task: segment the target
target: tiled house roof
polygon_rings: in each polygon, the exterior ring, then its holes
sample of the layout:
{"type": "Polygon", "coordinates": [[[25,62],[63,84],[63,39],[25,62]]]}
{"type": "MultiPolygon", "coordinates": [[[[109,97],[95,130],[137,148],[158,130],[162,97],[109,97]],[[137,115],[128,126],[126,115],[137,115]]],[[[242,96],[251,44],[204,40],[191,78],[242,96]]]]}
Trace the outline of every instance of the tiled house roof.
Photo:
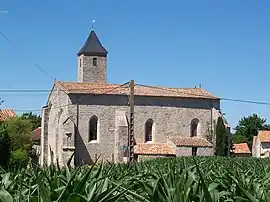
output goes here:
{"type": "Polygon", "coordinates": [[[144,155],[175,155],[175,153],[171,147],[168,144],[164,143],[144,143],[142,144],[138,144],[134,146],[134,152],[135,154],[144,155]]]}
{"type": "Polygon", "coordinates": [[[13,118],[16,117],[16,113],[11,109],[0,109],[0,121],[5,121],[9,119],[9,118],[13,118]]]}
{"type": "Polygon", "coordinates": [[[270,131],[265,131],[261,130],[259,131],[258,132],[257,138],[258,137],[260,141],[260,142],[265,143],[266,143],[270,142],[270,131]]]}
{"type": "Polygon", "coordinates": [[[31,135],[31,139],[34,141],[39,141],[41,138],[41,127],[37,128],[36,129],[32,131],[31,135]]]}
{"type": "Polygon", "coordinates": [[[241,143],[237,144],[233,144],[233,153],[238,154],[244,154],[242,153],[250,154],[251,152],[249,148],[247,143],[241,143]]]}
{"type": "MultiPolygon", "coordinates": [[[[124,86],[117,84],[94,83],[67,82],[60,82],[58,81],[54,83],[62,90],[69,94],[79,93],[82,94],[97,94],[102,95],[100,94],[115,95],[125,95],[129,94],[129,86],[124,86]]],[[[211,99],[218,100],[220,99],[214,96],[205,90],[201,88],[167,88],[163,87],[145,86],[135,86],[134,93],[137,96],[146,96],[169,97],[193,98],[211,99]]]]}
{"type": "Polygon", "coordinates": [[[176,146],[181,147],[213,147],[213,145],[205,139],[204,138],[194,137],[179,137],[175,136],[173,137],[169,137],[169,138],[176,146]]]}

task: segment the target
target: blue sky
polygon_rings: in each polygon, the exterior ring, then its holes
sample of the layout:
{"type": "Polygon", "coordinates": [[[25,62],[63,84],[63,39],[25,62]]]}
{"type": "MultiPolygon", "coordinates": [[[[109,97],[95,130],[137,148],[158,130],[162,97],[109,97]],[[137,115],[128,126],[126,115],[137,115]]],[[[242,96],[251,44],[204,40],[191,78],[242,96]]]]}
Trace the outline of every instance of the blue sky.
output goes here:
{"type": "MultiPolygon", "coordinates": [[[[1,0],[0,5],[0,10],[9,10],[8,14],[0,13],[0,29],[12,42],[7,42],[0,34],[0,66],[1,70],[0,89],[48,89],[52,87],[53,80],[45,75],[37,68],[36,64],[58,80],[75,81],[77,77],[77,58],[76,54],[89,34],[92,20],[96,20],[95,30],[103,44],[109,52],[108,59],[108,83],[124,83],[132,78],[137,83],[151,85],[177,87],[192,87],[200,85],[215,95],[228,98],[270,102],[269,84],[270,62],[270,30],[269,26],[270,12],[270,1],[266,0],[254,1],[250,0],[242,1],[225,0],[183,1],[176,0],[164,1],[143,0],[131,1],[118,0],[110,1],[101,0],[69,1],[37,1],[31,0],[19,1],[1,0]]],[[[256,113],[270,120],[270,106],[240,103],[227,101],[222,101],[221,107],[233,127],[241,117],[256,113]]],[[[6,100],[1,108],[28,109],[39,109],[46,103],[47,93],[33,94],[16,94],[0,93],[0,97],[6,100]]]]}

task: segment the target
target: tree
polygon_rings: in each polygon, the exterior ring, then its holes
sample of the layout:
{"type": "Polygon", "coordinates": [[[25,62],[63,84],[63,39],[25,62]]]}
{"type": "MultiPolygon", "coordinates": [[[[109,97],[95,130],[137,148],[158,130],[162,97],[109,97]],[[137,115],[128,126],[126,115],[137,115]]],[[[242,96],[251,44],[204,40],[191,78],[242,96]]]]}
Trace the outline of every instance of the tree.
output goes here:
{"type": "Polygon", "coordinates": [[[216,155],[220,156],[224,156],[226,155],[227,139],[227,135],[228,133],[226,129],[223,121],[221,117],[219,117],[217,121],[216,130],[216,155]]]}
{"type": "Polygon", "coordinates": [[[30,121],[25,119],[15,118],[16,119],[11,119],[6,122],[7,128],[7,132],[10,138],[11,155],[11,159],[10,160],[11,166],[17,167],[18,166],[24,166],[26,165],[28,161],[30,156],[29,156],[31,149],[32,145],[30,137],[30,134],[32,130],[32,125],[30,121]]]}
{"type": "Polygon", "coordinates": [[[0,161],[0,166],[5,167],[7,167],[10,159],[11,146],[11,142],[10,138],[8,134],[6,125],[4,123],[0,122],[0,152],[1,156],[0,161]]]}
{"type": "Polygon", "coordinates": [[[246,117],[241,118],[238,123],[238,124],[235,129],[236,132],[235,133],[233,136],[233,143],[240,143],[240,141],[247,142],[250,148],[251,148],[252,143],[253,139],[253,136],[256,136],[258,132],[258,130],[270,130],[270,125],[268,124],[266,124],[266,119],[262,118],[256,114],[253,114],[253,115],[246,117]]]}
{"type": "Polygon", "coordinates": [[[23,113],[20,117],[20,119],[27,120],[29,120],[32,126],[31,129],[32,131],[37,128],[41,126],[41,116],[39,115],[34,114],[31,112],[29,113],[23,113]]]}

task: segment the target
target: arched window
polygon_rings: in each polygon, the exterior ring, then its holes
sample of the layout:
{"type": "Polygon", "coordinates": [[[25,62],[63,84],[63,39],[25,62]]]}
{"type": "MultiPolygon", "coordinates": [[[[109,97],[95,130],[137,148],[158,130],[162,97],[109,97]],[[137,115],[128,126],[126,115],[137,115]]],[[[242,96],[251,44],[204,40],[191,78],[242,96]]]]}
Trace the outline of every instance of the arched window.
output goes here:
{"type": "Polygon", "coordinates": [[[191,122],[191,132],[190,136],[192,137],[196,137],[198,132],[198,128],[199,120],[197,119],[193,119],[191,122]]]}
{"type": "Polygon", "coordinates": [[[97,58],[93,58],[93,66],[97,66],[97,58]]]}
{"type": "Polygon", "coordinates": [[[97,140],[97,130],[98,120],[97,115],[96,117],[95,115],[91,117],[89,123],[89,142],[93,140],[97,140]]]}
{"type": "Polygon", "coordinates": [[[153,125],[153,121],[154,120],[150,119],[146,121],[145,126],[145,142],[152,141],[152,137],[153,125]]]}

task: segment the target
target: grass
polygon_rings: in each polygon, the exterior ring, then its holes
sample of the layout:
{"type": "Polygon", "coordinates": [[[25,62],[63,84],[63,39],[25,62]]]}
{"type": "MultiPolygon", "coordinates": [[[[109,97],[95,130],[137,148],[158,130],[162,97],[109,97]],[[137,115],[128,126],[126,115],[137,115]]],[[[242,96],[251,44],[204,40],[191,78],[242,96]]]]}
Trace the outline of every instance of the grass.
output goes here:
{"type": "Polygon", "coordinates": [[[211,157],[199,158],[183,157],[185,158],[159,159],[151,160],[146,162],[130,165],[113,165],[71,168],[67,167],[61,170],[54,166],[41,169],[32,167],[13,172],[0,171],[0,201],[8,202],[15,201],[40,201],[49,202],[56,201],[75,202],[88,201],[99,202],[106,201],[110,202],[121,201],[141,201],[170,202],[205,201],[209,202],[214,201],[270,201],[270,159],[240,158],[231,158],[211,157]]]}

